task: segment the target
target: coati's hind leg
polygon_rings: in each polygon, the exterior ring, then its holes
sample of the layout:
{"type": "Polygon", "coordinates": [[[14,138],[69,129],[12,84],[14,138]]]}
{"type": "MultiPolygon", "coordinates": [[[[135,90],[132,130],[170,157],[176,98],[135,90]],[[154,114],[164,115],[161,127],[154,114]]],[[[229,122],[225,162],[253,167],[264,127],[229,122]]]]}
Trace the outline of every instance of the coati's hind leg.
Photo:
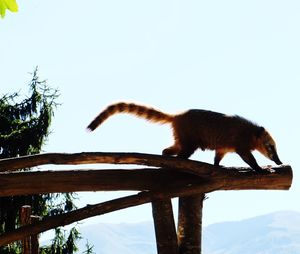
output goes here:
{"type": "Polygon", "coordinates": [[[187,145],[181,145],[181,148],[177,155],[177,157],[184,159],[188,159],[195,151],[197,148],[197,146],[189,144],[187,145]]]}
{"type": "Polygon", "coordinates": [[[179,141],[177,133],[173,127],[174,144],[171,146],[167,148],[166,148],[162,151],[162,155],[165,156],[171,156],[178,155],[178,154],[181,150],[181,146],[179,141]]]}
{"type": "Polygon", "coordinates": [[[194,143],[193,138],[192,140],[188,137],[187,137],[185,132],[178,131],[178,123],[174,122],[173,123],[173,131],[174,141],[175,139],[174,145],[168,148],[167,148],[163,151],[163,155],[177,155],[177,157],[185,159],[189,158],[195,151],[198,147],[198,145],[194,143]]]}
{"type": "Polygon", "coordinates": [[[187,159],[194,153],[196,149],[193,149],[190,148],[186,149],[182,149],[177,155],[178,158],[187,159]]]}
{"type": "Polygon", "coordinates": [[[263,169],[258,165],[256,160],[252,153],[249,151],[237,151],[237,153],[251,168],[257,171],[263,171],[263,169]]]}
{"type": "Polygon", "coordinates": [[[177,155],[177,157],[185,159],[189,158],[194,152],[197,148],[198,147],[190,146],[183,146],[183,147],[176,144],[174,144],[174,145],[167,148],[163,150],[162,155],[166,156],[170,156],[177,155]]]}

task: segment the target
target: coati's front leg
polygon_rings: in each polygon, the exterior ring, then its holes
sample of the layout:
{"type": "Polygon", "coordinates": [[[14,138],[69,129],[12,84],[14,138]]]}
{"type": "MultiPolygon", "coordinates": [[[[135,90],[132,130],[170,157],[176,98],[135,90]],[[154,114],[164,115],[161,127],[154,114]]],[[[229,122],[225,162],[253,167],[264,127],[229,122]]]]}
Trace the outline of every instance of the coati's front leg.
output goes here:
{"type": "Polygon", "coordinates": [[[180,149],[175,143],[174,145],[167,148],[162,151],[162,155],[165,156],[170,156],[177,155],[179,153],[180,149]]]}
{"type": "Polygon", "coordinates": [[[251,168],[257,171],[264,171],[257,163],[256,159],[255,158],[251,152],[249,151],[237,151],[237,153],[251,168]]]}
{"type": "Polygon", "coordinates": [[[226,153],[227,152],[225,152],[221,150],[216,150],[215,154],[214,163],[215,166],[219,166],[219,164],[222,159],[226,153]]]}

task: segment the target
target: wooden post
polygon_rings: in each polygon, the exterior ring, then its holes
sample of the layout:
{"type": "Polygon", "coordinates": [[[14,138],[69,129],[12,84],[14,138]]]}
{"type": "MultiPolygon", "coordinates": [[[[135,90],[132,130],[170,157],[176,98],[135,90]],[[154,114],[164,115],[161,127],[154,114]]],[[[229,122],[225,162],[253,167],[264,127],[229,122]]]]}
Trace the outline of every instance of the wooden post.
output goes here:
{"type": "Polygon", "coordinates": [[[165,200],[157,200],[152,202],[152,209],[154,221],[155,231],[156,236],[157,252],[159,254],[178,254],[178,247],[176,231],[173,213],[171,199],[165,200]]]}
{"type": "MultiPolygon", "coordinates": [[[[21,207],[20,212],[20,224],[23,226],[27,225],[31,223],[31,207],[27,205],[25,205],[21,207]]],[[[22,240],[22,254],[31,254],[31,240],[30,236],[22,240]]]]}
{"type": "MultiPolygon", "coordinates": [[[[31,235],[31,254],[39,254],[39,234],[34,234],[36,235],[31,235]]],[[[40,216],[36,216],[32,215],[31,218],[31,222],[32,224],[36,222],[38,222],[42,219],[41,218],[40,216]]]]}
{"type": "Polygon", "coordinates": [[[203,202],[205,198],[205,194],[199,194],[193,196],[183,197],[179,198],[179,202],[178,225],[178,236],[179,254],[201,254],[201,246],[202,224],[202,214],[203,202]]]}

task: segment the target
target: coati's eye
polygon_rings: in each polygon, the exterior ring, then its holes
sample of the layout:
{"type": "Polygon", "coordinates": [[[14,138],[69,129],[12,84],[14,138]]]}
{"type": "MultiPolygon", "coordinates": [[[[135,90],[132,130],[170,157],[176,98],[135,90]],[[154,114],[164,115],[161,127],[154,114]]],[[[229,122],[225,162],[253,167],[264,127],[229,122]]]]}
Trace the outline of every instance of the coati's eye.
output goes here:
{"type": "Polygon", "coordinates": [[[268,152],[268,153],[273,154],[275,150],[275,149],[274,145],[270,144],[266,144],[266,148],[268,152]]]}

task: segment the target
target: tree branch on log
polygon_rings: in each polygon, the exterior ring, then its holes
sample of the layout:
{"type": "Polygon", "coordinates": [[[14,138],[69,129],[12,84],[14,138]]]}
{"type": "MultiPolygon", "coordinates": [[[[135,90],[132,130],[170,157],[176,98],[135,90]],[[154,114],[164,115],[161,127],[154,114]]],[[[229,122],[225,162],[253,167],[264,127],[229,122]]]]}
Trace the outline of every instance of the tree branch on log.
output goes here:
{"type": "Polygon", "coordinates": [[[174,157],[167,157],[159,155],[136,153],[116,153],[94,152],[90,152],[88,153],[76,153],[72,154],[62,153],[50,153],[33,155],[4,159],[0,160],[0,172],[17,170],[42,165],[49,164],[62,165],[60,164],[71,165],[104,163],[113,164],[128,164],[143,165],[155,167],[161,167],[172,168],[191,173],[199,174],[198,172],[209,174],[216,168],[210,164],[191,160],[187,160],[174,157]]]}
{"type": "Polygon", "coordinates": [[[172,169],[166,169],[162,170],[150,168],[141,169],[97,170],[77,170],[49,171],[41,172],[37,171],[31,172],[24,172],[0,173],[0,196],[31,195],[41,193],[70,192],[87,191],[109,191],[132,190],[136,191],[165,189],[164,190],[189,186],[194,189],[194,192],[203,193],[202,187],[204,183],[209,183],[211,187],[204,192],[210,192],[216,190],[244,190],[257,189],[288,190],[292,182],[292,170],[290,166],[284,166],[273,168],[274,172],[265,174],[253,171],[247,171],[243,168],[221,169],[215,166],[216,176],[205,177],[197,176],[181,172],[177,172],[172,169]]]}

